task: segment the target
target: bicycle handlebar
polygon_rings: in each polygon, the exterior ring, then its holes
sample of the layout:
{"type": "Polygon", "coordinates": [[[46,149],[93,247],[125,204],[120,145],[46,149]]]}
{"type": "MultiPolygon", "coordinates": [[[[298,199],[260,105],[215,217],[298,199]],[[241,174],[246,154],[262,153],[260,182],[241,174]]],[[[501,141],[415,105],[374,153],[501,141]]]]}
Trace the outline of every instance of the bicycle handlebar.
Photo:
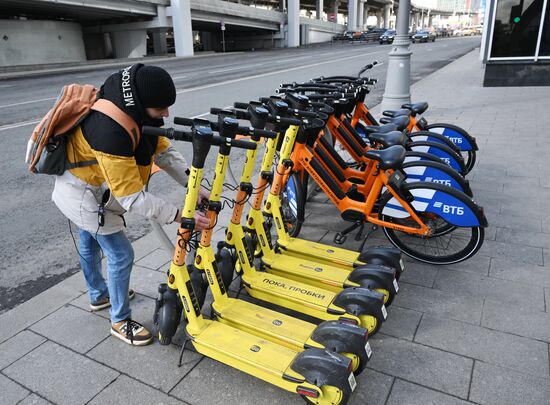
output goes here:
{"type": "MultiPolygon", "coordinates": [[[[146,126],[142,127],[142,134],[153,136],[163,136],[170,139],[187,142],[193,142],[194,131],[179,131],[172,128],[161,128],[146,126]]],[[[224,144],[228,144],[236,148],[253,150],[256,149],[256,144],[252,142],[244,140],[238,140],[226,137],[222,137],[217,135],[213,135],[210,141],[211,145],[219,146],[224,144]]]]}
{"type": "MultiPolygon", "coordinates": [[[[277,132],[261,129],[255,128],[248,126],[238,126],[237,130],[237,134],[241,135],[250,136],[254,136],[268,138],[274,138],[277,136],[277,132]]],[[[193,126],[194,124],[194,120],[189,118],[175,117],[173,122],[178,125],[193,126]]],[[[219,131],[219,123],[214,121],[210,121],[211,128],[215,131],[219,131]]]]}

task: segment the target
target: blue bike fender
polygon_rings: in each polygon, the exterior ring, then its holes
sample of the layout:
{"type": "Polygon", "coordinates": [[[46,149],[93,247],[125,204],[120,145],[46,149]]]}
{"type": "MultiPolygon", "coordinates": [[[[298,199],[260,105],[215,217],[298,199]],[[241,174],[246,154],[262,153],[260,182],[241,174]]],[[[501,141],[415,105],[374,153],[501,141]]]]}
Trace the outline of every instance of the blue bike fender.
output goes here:
{"type": "Polygon", "coordinates": [[[458,146],[459,146],[462,151],[477,150],[479,149],[475,143],[475,139],[460,132],[458,127],[454,128],[450,125],[442,124],[434,124],[429,126],[424,130],[428,130],[431,132],[442,134],[458,146]]]}
{"type": "MultiPolygon", "coordinates": [[[[411,204],[417,212],[426,212],[433,213],[441,217],[450,224],[460,227],[480,226],[487,227],[487,221],[482,208],[477,205],[474,201],[464,194],[454,189],[437,184],[417,182],[405,184],[404,187],[413,195],[414,199],[411,204]]],[[[383,208],[382,214],[397,218],[404,218],[409,217],[409,214],[393,196],[383,208]]]]}
{"type": "Polygon", "coordinates": [[[285,189],[286,190],[289,206],[294,216],[297,217],[298,212],[297,199],[297,195],[296,184],[294,176],[289,176],[285,189]]]}
{"type": "Polygon", "coordinates": [[[441,170],[435,168],[422,166],[414,166],[410,167],[403,167],[402,170],[407,176],[406,181],[411,182],[416,182],[420,181],[441,184],[454,188],[462,192],[465,191],[457,181],[453,177],[446,173],[441,170]]]}
{"type": "Polygon", "coordinates": [[[450,166],[455,170],[460,173],[461,173],[463,169],[459,163],[450,155],[444,151],[438,148],[426,146],[419,146],[412,143],[410,146],[410,150],[420,152],[428,153],[438,157],[439,158],[450,166]]]}

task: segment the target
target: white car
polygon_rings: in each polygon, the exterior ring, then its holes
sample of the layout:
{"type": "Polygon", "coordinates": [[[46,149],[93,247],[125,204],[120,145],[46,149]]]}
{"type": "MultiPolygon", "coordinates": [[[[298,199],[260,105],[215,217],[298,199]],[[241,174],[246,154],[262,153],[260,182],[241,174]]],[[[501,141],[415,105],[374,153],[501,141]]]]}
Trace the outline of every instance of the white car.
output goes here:
{"type": "Polygon", "coordinates": [[[475,35],[475,31],[471,28],[463,28],[453,32],[453,36],[470,36],[475,35]]]}

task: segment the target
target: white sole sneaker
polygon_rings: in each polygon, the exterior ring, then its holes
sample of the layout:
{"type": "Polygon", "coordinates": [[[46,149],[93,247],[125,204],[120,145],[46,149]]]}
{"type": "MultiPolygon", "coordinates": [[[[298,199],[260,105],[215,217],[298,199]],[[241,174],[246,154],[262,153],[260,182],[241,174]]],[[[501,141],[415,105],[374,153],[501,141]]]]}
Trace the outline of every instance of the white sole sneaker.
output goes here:
{"type": "MultiPolygon", "coordinates": [[[[107,301],[99,304],[90,304],[90,310],[93,312],[102,310],[111,306],[109,299],[107,301]]],[[[132,289],[130,289],[128,294],[130,299],[131,301],[134,297],[135,299],[136,292],[132,289]]]]}

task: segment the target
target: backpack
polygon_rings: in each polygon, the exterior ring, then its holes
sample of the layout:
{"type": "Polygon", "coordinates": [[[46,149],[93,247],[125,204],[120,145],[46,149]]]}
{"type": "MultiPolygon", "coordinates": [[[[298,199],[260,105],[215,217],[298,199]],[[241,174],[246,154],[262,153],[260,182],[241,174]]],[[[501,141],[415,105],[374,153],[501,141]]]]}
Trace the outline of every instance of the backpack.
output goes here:
{"type": "Polygon", "coordinates": [[[140,130],[135,121],[126,113],[109,100],[97,98],[98,90],[90,85],[69,84],[63,87],[61,93],[53,106],[34,129],[27,145],[26,162],[29,166],[29,172],[56,175],[61,175],[67,170],[79,167],[89,166],[97,163],[96,159],[80,162],[69,163],[66,154],[66,143],[68,138],[92,110],[98,111],[108,116],[124,128],[132,140],[133,150],[137,149],[140,139],[140,130]]]}

